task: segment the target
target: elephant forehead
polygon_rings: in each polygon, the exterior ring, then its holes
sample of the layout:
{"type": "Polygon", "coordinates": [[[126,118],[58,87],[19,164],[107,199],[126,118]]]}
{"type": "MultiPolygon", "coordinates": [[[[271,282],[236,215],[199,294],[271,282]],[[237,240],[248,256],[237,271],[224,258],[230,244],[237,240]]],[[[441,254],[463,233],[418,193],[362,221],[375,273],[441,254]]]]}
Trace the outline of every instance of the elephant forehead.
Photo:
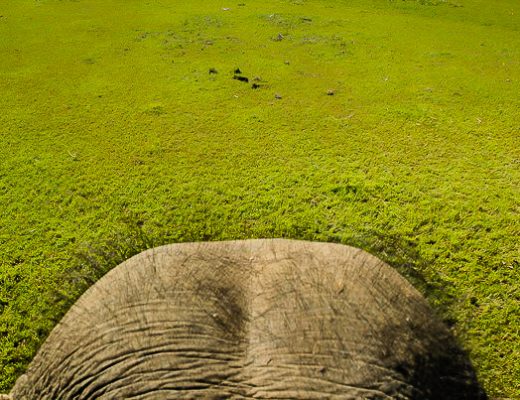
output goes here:
{"type": "Polygon", "coordinates": [[[33,362],[26,377],[32,383],[15,387],[14,393],[27,393],[27,385],[48,394],[40,398],[144,398],[149,395],[153,398],[318,398],[314,388],[319,387],[333,398],[350,398],[343,395],[347,390],[355,398],[370,397],[385,398],[385,393],[409,393],[412,389],[395,370],[395,365],[413,364],[413,352],[424,350],[420,331],[427,333],[431,324],[427,305],[417,292],[386,264],[360,250],[340,245],[281,240],[256,240],[214,243],[169,245],[150,250],[129,260],[110,272],[80,298],[51,334],[33,362]],[[45,371],[53,371],[52,386],[45,371]]]}
{"type": "MultiPolygon", "coordinates": [[[[116,324],[122,324],[127,315],[141,315],[143,325],[154,319],[184,315],[183,310],[206,310],[208,315],[219,322],[222,330],[247,332],[249,321],[263,315],[271,308],[283,310],[288,319],[296,319],[308,312],[318,315],[342,314],[351,319],[348,326],[361,325],[357,331],[370,330],[372,334],[391,323],[395,325],[402,319],[414,319],[425,312],[426,303],[416,291],[390,267],[374,257],[358,249],[340,245],[282,240],[254,240],[226,242],[182,244],[165,246],[142,253],[117,267],[86,292],[63,320],[94,325],[96,320],[112,320],[117,316],[116,324]],[[153,304],[163,303],[162,313],[154,309],[153,304]]],[[[276,314],[270,314],[271,323],[276,323],[276,314]]]]}
{"type": "Polygon", "coordinates": [[[331,288],[340,292],[348,286],[352,291],[357,287],[361,291],[382,291],[378,296],[398,297],[402,295],[415,297],[418,301],[421,297],[398,273],[378,259],[361,250],[341,245],[285,240],[252,240],[223,242],[178,244],[165,246],[150,250],[136,256],[112,270],[85,294],[90,302],[98,296],[106,301],[120,301],[125,302],[137,297],[144,300],[161,296],[174,295],[183,290],[201,290],[205,295],[207,291],[224,292],[228,294],[241,293],[249,290],[252,285],[262,284],[266,286],[284,284],[288,286],[302,284],[331,288]],[[113,290],[120,287],[124,286],[125,290],[113,290]]]}

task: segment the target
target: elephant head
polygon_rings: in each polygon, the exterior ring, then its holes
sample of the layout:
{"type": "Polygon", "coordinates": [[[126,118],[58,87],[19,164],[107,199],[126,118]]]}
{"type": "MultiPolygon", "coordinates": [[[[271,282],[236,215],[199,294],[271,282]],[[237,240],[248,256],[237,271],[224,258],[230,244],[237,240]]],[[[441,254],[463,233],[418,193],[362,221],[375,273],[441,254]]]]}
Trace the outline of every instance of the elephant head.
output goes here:
{"type": "Polygon", "coordinates": [[[19,378],[10,394],[13,399],[404,399],[485,399],[471,366],[446,329],[434,316],[427,303],[415,289],[392,268],[364,251],[343,245],[277,239],[263,240],[175,244],[148,250],[119,265],[88,290],[75,304],[51,333],[24,375],[19,378]]]}

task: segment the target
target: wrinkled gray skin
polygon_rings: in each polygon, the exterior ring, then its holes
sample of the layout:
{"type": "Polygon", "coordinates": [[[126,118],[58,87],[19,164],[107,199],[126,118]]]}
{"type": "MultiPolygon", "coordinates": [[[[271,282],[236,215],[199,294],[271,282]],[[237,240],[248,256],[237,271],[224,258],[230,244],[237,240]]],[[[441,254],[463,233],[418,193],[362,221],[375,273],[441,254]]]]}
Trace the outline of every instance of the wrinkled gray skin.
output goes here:
{"type": "Polygon", "coordinates": [[[23,376],[19,378],[11,393],[13,399],[374,399],[483,399],[472,370],[444,327],[437,322],[426,302],[415,289],[386,264],[363,251],[342,245],[283,240],[240,241],[168,245],[141,253],[112,270],[81,297],[52,332],[23,376]]]}

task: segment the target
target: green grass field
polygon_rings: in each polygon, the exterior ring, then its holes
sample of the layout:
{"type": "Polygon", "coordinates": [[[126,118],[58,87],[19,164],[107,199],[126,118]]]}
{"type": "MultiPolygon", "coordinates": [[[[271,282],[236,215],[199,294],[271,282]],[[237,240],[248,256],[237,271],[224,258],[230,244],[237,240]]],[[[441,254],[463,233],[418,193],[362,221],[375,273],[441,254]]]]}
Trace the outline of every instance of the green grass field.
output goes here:
{"type": "Polygon", "coordinates": [[[336,242],[362,247],[393,265],[421,290],[466,348],[490,398],[520,398],[520,3],[516,0],[276,0],[243,2],[170,0],[2,0],[0,12],[0,392],[8,391],[51,329],[81,292],[114,264],[145,248],[171,242],[277,237],[336,242]],[[250,83],[232,79],[237,67],[250,83]]]}

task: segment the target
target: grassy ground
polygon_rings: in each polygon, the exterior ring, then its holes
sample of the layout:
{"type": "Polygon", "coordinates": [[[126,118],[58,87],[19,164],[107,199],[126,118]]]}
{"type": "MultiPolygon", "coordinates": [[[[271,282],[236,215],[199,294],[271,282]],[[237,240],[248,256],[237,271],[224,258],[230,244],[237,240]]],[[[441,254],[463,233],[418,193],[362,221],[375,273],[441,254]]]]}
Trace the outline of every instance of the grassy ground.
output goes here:
{"type": "Polygon", "coordinates": [[[107,1],[3,0],[0,13],[0,392],[8,390],[48,333],[80,292],[106,269],[143,248],[171,242],[269,237],[284,237],[345,243],[365,248],[398,268],[428,297],[467,350],[490,397],[520,398],[520,183],[520,3],[515,0],[392,0],[279,0],[232,2],[221,1],[113,0],[107,1]],[[248,84],[232,79],[235,67],[251,80],[248,84]]]}

